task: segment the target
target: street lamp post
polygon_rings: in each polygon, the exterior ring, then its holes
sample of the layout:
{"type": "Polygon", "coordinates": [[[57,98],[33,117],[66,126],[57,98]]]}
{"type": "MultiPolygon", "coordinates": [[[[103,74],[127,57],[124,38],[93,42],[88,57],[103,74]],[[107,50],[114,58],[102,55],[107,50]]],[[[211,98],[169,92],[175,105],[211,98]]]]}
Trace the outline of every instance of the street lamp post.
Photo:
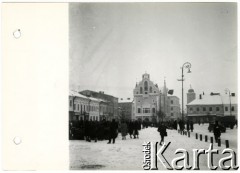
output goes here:
{"type": "Polygon", "coordinates": [[[226,94],[230,95],[229,96],[230,104],[230,117],[232,114],[231,101],[231,93],[229,89],[227,87],[225,90],[226,94]]]}
{"type": "Polygon", "coordinates": [[[182,78],[177,81],[182,81],[182,122],[184,118],[184,92],[183,87],[184,75],[183,71],[184,73],[184,68],[188,69],[188,72],[186,73],[191,73],[190,69],[191,67],[191,63],[187,62],[185,62],[181,68],[182,72],[182,77],[181,75],[182,78]]]}

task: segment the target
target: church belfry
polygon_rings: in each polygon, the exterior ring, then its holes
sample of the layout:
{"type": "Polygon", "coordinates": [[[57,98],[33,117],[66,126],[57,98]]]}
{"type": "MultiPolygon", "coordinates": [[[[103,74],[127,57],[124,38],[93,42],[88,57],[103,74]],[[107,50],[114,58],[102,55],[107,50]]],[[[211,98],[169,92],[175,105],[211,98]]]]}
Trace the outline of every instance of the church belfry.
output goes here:
{"type": "Polygon", "coordinates": [[[188,90],[187,97],[187,104],[191,102],[196,99],[196,94],[192,88],[190,84],[190,89],[188,90]]]}

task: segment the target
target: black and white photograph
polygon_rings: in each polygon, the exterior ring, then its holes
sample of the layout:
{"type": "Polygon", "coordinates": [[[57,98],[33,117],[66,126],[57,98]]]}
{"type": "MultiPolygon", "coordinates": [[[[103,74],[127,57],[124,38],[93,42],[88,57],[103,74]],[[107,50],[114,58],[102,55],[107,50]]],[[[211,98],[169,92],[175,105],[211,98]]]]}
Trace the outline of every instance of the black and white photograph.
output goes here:
{"type": "Polygon", "coordinates": [[[168,2],[124,2],[120,3],[104,2],[78,2],[69,4],[69,73],[68,118],[69,164],[69,170],[238,170],[238,80],[237,3],[233,2],[168,2]]]}

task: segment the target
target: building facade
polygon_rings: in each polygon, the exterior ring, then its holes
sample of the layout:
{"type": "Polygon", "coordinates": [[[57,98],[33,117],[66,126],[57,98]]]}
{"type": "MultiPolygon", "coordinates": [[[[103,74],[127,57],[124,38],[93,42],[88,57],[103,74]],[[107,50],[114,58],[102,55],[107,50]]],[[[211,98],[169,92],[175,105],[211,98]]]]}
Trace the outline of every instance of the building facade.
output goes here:
{"type": "Polygon", "coordinates": [[[114,118],[116,119],[118,116],[118,98],[115,97],[104,93],[105,92],[99,91],[101,92],[97,92],[89,90],[84,90],[79,93],[85,96],[90,97],[101,100],[100,107],[100,119],[106,118],[104,119],[110,120],[114,118]]]}
{"type": "Polygon", "coordinates": [[[129,98],[125,99],[121,98],[119,101],[118,105],[119,107],[119,119],[128,120],[128,121],[133,119],[133,100],[132,100],[129,98]]]}
{"type": "Polygon", "coordinates": [[[70,91],[69,94],[69,119],[70,121],[83,120],[90,120],[90,119],[99,121],[99,106],[100,100],[95,99],[90,97],[87,97],[75,91],[70,91]]]}
{"type": "Polygon", "coordinates": [[[157,84],[154,84],[150,79],[150,75],[146,73],[142,75],[142,80],[138,83],[136,83],[136,85],[133,91],[134,99],[134,111],[133,118],[139,120],[144,121],[142,120],[148,121],[152,121],[152,120],[157,118],[157,110],[159,110],[159,96],[160,92],[157,84]]]}
{"type": "Polygon", "coordinates": [[[237,106],[238,106],[236,97],[231,97],[231,112],[230,109],[230,97],[223,95],[222,97],[219,93],[219,95],[199,95],[199,98],[196,99],[187,104],[187,118],[192,121],[197,123],[198,122],[210,122],[215,121],[216,117],[231,116],[235,116],[236,120],[237,118],[237,106]]]}
{"type": "Polygon", "coordinates": [[[179,98],[176,96],[168,96],[168,101],[167,106],[168,104],[167,119],[170,120],[177,120],[181,118],[180,107],[179,98]]]}
{"type": "Polygon", "coordinates": [[[180,109],[179,98],[176,96],[170,96],[168,95],[169,91],[167,87],[166,86],[166,82],[164,79],[164,85],[160,90],[157,84],[154,84],[154,82],[150,80],[150,75],[146,73],[142,75],[142,80],[138,83],[136,85],[133,91],[134,98],[133,101],[132,114],[132,118],[135,119],[143,121],[147,121],[174,120],[178,119],[178,118],[180,114],[180,109]],[[160,111],[163,116],[159,117],[160,111]]]}

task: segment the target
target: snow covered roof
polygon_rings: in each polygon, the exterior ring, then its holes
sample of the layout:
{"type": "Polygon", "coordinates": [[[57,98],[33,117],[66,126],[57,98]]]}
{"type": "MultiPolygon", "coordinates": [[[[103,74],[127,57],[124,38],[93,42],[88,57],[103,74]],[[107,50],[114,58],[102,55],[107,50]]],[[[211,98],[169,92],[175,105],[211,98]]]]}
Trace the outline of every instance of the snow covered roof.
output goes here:
{"type": "Polygon", "coordinates": [[[108,102],[108,101],[101,99],[94,98],[92,97],[87,97],[81,94],[76,91],[70,90],[69,92],[69,96],[74,96],[82,98],[89,99],[93,101],[102,102],[108,102]]]}
{"type": "Polygon", "coordinates": [[[88,99],[89,98],[85,96],[81,94],[80,94],[76,91],[70,90],[69,92],[69,96],[74,96],[88,99]]]}
{"type": "MultiPolygon", "coordinates": [[[[214,95],[210,96],[212,95],[202,95],[202,99],[197,98],[191,102],[186,105],[215,105],[224,104],[228,104],[230,103],[229,96],[214,95]]],[[[231,104],[237,104],[237,97],[231,97],[231,104]]]]}

